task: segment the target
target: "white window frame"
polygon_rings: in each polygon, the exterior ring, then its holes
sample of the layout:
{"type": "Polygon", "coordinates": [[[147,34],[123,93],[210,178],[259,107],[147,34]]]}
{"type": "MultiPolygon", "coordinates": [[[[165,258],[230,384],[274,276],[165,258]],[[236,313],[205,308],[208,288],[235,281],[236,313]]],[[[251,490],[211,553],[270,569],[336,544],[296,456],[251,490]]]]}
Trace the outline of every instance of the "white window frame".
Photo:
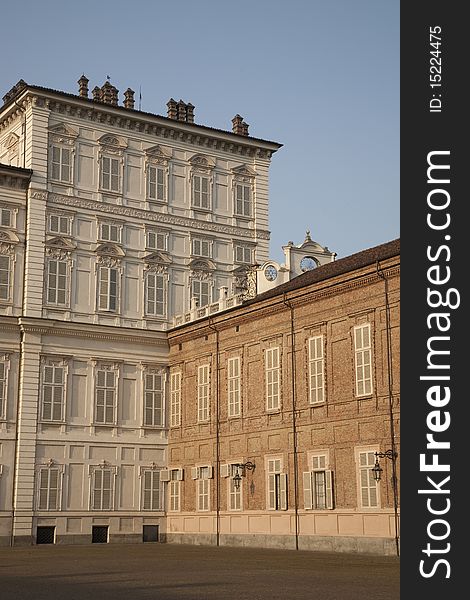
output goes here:
{"type": "Polygon", "coordinates": [[[8,354],[0,355],[0,421],[6,419],[7,409],[9,381],[10,360],[8,354]]]}
{"type": "Polygon", "coordinates": [[[73,176],[74,150],[73,146],[66,146],[56,143],[52,143],[50,147],[51,151],[50,166],[51,164],[51,180],[55,182],[71,185],[73,185],[73,176]],[[67,161],[63,159],[68,155],[67,161]]]}
{"type": "Polygon", "coordinates": [[[205,210],[210,211],[212,206],[212,179],[210,175],[201,173],[193,173],[191,180],[191,202],[192,208],[195,208],[199,210],[205,210]],[[206,182],[207,188],[208,189],[204,190],[204,182],[206,182]]]}
{"type": "Polygon", "coordinates": [[[68,365],[65,360],[42,357],[41,378],[41,421],[51,423],[64,423],[66,419],[66,403],[67,389],[68,365]],[[61,373],[60,380],[57,379],[57,373],[61,373]],[[50,415],[48,406],[50,404],[50,415]]]}
{"type": "Polygon", "coordinates": [[[267,506],[268,510],[272,511],[287,510],[288,506],[287,487],[287,474],[283,472],[283,459],[277,455],[272,457],[266,457],[266,484],[267,506]]]}
{"type": "Polygon", "coordinates": [[[157,428],[163,427],[165,423],[165,416],[164,412],[165,404],[165,374],[158,369],[146,368],[143,373],[143,426],[157,428]]]}
{"type": "Polygon", "coordinates": [[[113,156],[109,155],[104,152],[100,157],[100,189],[105,192],[115,193],[118,194],[122,193],[122,184],[123,160],[121,156],[113,156]]]}
{"type": "Polygon", "coordinates": [[[47,221],[48,221],[48,229],[49,233],[62,236],[62,235],[69,236],[71,232],[71,226],[72,218],[68,215],[61,214],[57,213],[49,213],[47,221]],[[55,227],[53,222],[56,221],[57,225],[55,227]]]}
{"type": "Polygon", "coordinates": [[[148,229],[146,232],[146,248],[153,251],[156,250],[164,251],[166,252],[168,248],[168,235],[169,235],[167,231],[160,230],[148,229]],[[155,243],[151,243],[152,238],[154,238],[155,243]]]}
{"type": "Polygon", "coordinates": [[[167,203],[168,199],[167,192],[168,194],[168,171],[166,166],[148,163],[146,170],[146,186],[147,200],[150,202],[156,202],[167,203]],[[159,175],[161,176],[159,182],[159,175]]]}
{"type": "Polygon", "coordinates": [[[9,254],[0,254],[0,302],[10,302],[11,298],[13,271],[13,263],[14,265],[13,257],[9,254]],[[6,276],[1,276],[1,272],[6,273],[6,276]],[[6,281],[2,282],[2,279],[6,279],[6,281]]]}
{"type": "Polygon", "coordinates": [[[333,472],[327,468],[329,461],[327,451],[320,453],[315,453],[311,455],[309,461],[311,470],[303,473],[304,501],[304,509],[329,510],[334,508],[333,489],[333,472]]]}
{"type": "Polygon", "coordinates": [[[61,258],[53,255],[46,258],[46,276],[45,305],[52,306],[67,308],[69,305],[71,273],[71,263],[69,258],[61,258]]]}
{"type": "Polygon", "coordinates": [[[365,448],[356,448],[357,479],[358,493],[358,505],[363,509],[378,509],[381,507],[380,492],[380,487],[375,479],[372,469],[375,464],[375,453],[379,450],[374,447],[369,447],[365,448]]]}
{"type": "Polygon", "coordinates": [[[213,241],[209,239],[201,237],[192,237],[192,256],[207,258],[212,258],[213,250],[213,241]]]}
{"type": "Polygon", "coordinates": [[[320,404],[325,402],[325,369],[324,346],[324,335],[318,335],[308,338],[308,376],[309,398],[310,405],[320,404]]]}
{"type": "Polygon", "coordinates": [[[265,379],[266,401],[266,412],[278,412],[281,408],[281,351],[279,346],[265,348],[265,379]]]}
{"type": "Polygon", "coordinates": [[[373,375],[372,352],[371,323],[364,323],[354,327],[353,333],[354,339],[355,363],[355,385],[356,397],[365,397],[373,395],[373,375]]]}
{"type": "Polygon", "coordinates": [[[248,218],[252,218],[253,214],[253,187],[251,182],[247,182],[235,181],[234,188],[234,215],[237,217],[248,218]]]}
{"type": "Polygon", "coordinates": [[[213,476],[213,468],[209,465],[203,465],[192,468],[192,477],[196,482],[197,492],[196,490],[197,504],[197,512],[206,512],[210,511],[211,500],[210,495],[211,491],[210,480],[213,476]]]}
{"type": "Polygon", "coordinates": [[[170,378],[170,427],[179,427],[181,424],[181,393],[182,375],[181,371],[176,371],[171,373],[170,378]]]}
{"type": "Polygon", "coordinates": [[[251,246],[237,243],[234,247],[234,262],[241,264],[253,264],[253,252],[254,248],[251,246]],[[241,252],[241,257],[239,256],[241,252]]]}
{"type": "Polygon", "coordinates": [[[145,315],[149,317],[156,317],[165,318],[167,311],[167,275],[164,273],[160,273],[152,268],[145,271],[145,315]],[[155,285],[151,285],[152,281],[155,285]],[[159,295],[161,298],[159,301],[159,295]]]}
{"type": "Polygon", "coordinates": [[[163,497],[163,487],[160,476],[161,470],[153,467],[141,467],[141,474],[142,483],[141,490],[141,509],[145,511],[162,511],[164,506],[163,497]]]}
{"type": "Polygon", "coordinates": [[[119,244],[123,243],[122,242],[123,225],[121,223],[107,222],[99,222],[99,240],[102,241],[115,243],[119,244]],[[112,235],[112,232],[115,232],[115,235],[112,235]]]}
{"type": "Polygon", "coordinates": [[[62,491],[63,465],[58,465],[52,462],[48,465],[39,465],[36,471],[37,483],[37,511],[60,511],[62,504],[62,491]],[[51,485],[53,482],[52,477],[53,473],[56,477],[55,486],[51,485]]]}
{"type": "Polygon", "coordinates": [[[109,266],[102,264],[97,264],[97,282],[98,292],[97,297],[98,307],[98,311],[102,312],[119,313],[120,301],[120,283],[121,271],[118,266],[109,266]],[[115,273],[115,281],[111,281],[111,275],[115,273]],[[112,293],[113,289],[113,284],[115,290],[114,294],[112,293]],[[103,277],[106,273],[108,277],[103,277]]]}
{"type": "Polygon", "coordinates": [[[227,361],[227,373],[228,411],[228,418],[241,417],[242,392],[241,369],[241,357],[239,356],[229,357],[227,361]]]}
{"type": "Polygon", "coordinates": [[[90,511],[113,511],[115,507],[115,499],[116,469],[114,466],[104,465],[95,465],[90,467],[91,471],[90,482],[90,511]],[[104,474],[109,474],[109,487],[105,487],[104,474]],[[109,502],[104,503],[105,495],[105,491],[109,491],[109,502]],[[101,485],[97,487],[97,473],[100,473],[101,485]]]}
{"type": "Polygon", "coordinates": [[[169,467],[168,469],[162,469],[160,473],[160,480],[167,483],[167,508],[168,512],[179,512],[181,509],[181,498],[182,490],[181,483],[184,477],[184,472],[182,468],[169,467]]]}
{"type": "Polygon", "coordinates": [[[120,374],[119,367],[101,364],[94,367],[94,416],[93,421],[96,426],[116,426],[117,420],[117,410],[119,394],[120,374]],[[113,385],[110,385],[108,381],[108,375],[113,375],[113,385]],[[102,419],[99,418],[101,410],[102,408],[102,419]],[[101,400],[99,391],[103,391],[101,400]],[[104,380],[99,374],[104,373],[104,380]]]}
{"type": "Polygon", "coordinates": [[[212,285],[210,280],[204,279],[200,279],[194,278],[191,283],[191,298],[196,298],[198,303],[198,309],[208,305],[212,303],[212,285]],[[203,291],[203,288],[206,288],[207,292],[203,291]],[[207,302],[204,301],[207,296],[207,302]],[[200,290],[196,290],[197,286],[200,290]]]}
{"type": "Polygon", "coordinates": [[[210,363],[206,363],[198,366],[197,377],[197,423],[203,423],[210,421],[210,363]]]}
{"type": "Polygon", "coordinates": [[[0,206],[0,227],[14,228],[13,225],[13,220],[14,212],[11,208],[3,206],[0,206]],[[7,214],[8,216],[8,221],[7,218],[7,214]]]}

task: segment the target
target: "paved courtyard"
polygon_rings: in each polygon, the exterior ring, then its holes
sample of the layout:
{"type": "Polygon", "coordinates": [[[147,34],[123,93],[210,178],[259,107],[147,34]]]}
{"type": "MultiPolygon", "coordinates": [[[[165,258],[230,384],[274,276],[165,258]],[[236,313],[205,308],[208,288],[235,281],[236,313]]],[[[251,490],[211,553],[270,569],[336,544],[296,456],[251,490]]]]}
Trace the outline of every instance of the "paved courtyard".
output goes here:
{"type": "Polygon", "coordinates": [[[224,600],[399,600],[399,561],[397,557],[385,557],[278,550],[171,545],[164,544],[116,545],[95,545],[85,546],[39,546],[24,548],[0,548],[0,596],[2,600],[177,600],[224,600]]]}

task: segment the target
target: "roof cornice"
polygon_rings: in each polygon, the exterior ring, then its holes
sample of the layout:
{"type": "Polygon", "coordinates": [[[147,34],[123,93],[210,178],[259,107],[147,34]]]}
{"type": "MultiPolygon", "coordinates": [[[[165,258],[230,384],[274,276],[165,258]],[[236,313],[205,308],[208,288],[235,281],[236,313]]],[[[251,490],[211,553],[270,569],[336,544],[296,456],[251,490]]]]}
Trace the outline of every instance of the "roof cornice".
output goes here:
{"type": "Polygon", "coordinates": [[[38,86],[27,85],[0,108],[0,131],[11,123],[11,119],[21,115],[21,111],[30,103],[36,106],[43,107],[55,112],[76,117],[93,122],[107,124],[128,131],[142,133],[156,137],[160,140],[163,138],[177,140],[199,148],[220,150],[237,155],[268,159],[283,145],[281,144],[248,136],[244,136],[198,124],[179,121],[167,117],[114,105],[38,86]]]}

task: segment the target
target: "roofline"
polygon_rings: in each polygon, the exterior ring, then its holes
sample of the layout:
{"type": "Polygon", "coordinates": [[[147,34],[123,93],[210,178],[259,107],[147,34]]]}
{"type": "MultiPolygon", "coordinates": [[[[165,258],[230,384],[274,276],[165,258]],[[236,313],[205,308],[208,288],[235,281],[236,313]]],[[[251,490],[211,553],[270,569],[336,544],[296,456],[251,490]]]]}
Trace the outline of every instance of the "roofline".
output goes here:
{"type": "Polygon", "coordinates": [[[35,85],[27,84],[0,107],[0,114],[18,101],[18,99],[30,92],[35,92],[43,94],[54,95],[80,104],[81,103],[112,111],[116,111],[120,114],[131,115],[137,118],[151,118],[161,120],[162,124],[169,125],[173,127],[179,127],[188,131],[201,130],[225,135],[239,143],[243,143],[250,146],[260,146],[274,153],[284,145],[276,142],[250,136],[245,136],[228,131],[194,123],[188,123],[153,113],[146,112],[117,105],[111,105],[91,98],[87,98],[66,92],[35,85]]]}

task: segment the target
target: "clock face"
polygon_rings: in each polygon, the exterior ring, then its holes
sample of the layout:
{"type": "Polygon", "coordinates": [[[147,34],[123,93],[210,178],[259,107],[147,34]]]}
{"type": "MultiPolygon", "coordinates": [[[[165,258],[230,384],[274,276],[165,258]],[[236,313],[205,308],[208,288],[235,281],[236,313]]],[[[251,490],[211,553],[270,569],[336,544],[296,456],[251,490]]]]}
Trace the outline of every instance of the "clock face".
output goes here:
{"type": "Polygon", "coordinates": [[[300,261],[300,267],[303,272],[311,270],[313,270],[317,265],[315,261],[312,257],[306,256],[300,261]]]}
{"type": "Polygon", "coordinates": [[[269,265],[264,269],[264,274],[267,280],[270,281],[274,281],[277,277],[277,270],[273,265],[269,265]]]}

